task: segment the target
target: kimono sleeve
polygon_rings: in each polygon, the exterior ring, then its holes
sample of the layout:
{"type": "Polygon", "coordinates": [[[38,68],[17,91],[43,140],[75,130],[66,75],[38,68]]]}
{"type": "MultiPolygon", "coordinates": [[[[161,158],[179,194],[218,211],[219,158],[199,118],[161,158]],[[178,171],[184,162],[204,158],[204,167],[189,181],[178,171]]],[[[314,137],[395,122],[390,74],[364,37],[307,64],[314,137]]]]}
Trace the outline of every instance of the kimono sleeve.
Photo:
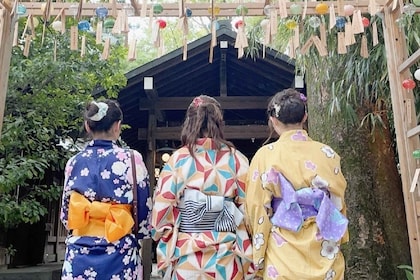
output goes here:
{"type": "Polygon", "coordinates": [[[60,216],[60,220],[67,230],[68,228],[68,217],[69,201],[72,190],[71,186],[72,186],[71,174],[72,174],[73,167],[75,160],[75,156],[74,156],[68,160],[66,164],[64,175],[65,175],[63,192],[62,197],[61,211],[60,216]]]}

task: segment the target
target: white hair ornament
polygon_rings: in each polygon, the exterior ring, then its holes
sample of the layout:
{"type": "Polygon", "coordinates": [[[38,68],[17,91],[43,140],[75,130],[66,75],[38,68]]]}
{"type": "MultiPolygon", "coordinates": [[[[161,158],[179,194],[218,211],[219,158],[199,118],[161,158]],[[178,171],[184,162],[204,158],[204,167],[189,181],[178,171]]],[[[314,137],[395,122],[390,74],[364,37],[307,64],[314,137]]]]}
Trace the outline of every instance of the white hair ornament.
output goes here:
{"type": "Polygon", "coordinates": [[[98,108],[98,112],[89,118],[91,120],[95,121],[99,121],[103,119],[106,115],[109,107],[106,103],[102,102],[97,102],[93,101],[92,103],[96,105],[98,108]]]}

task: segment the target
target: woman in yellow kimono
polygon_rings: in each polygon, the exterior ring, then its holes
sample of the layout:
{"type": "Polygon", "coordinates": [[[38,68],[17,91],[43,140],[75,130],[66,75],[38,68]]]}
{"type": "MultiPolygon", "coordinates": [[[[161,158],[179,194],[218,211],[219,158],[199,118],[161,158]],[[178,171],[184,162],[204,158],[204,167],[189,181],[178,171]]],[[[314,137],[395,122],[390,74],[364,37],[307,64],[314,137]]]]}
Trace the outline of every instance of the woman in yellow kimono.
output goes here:
{"type": "Polygon", "coordinates": [[[306,120],[306,96],[293,89],[287,89],[273,96],[268,106],[270,128],[279,135],[278,140],[260,148],[252,159],[247,180],[246,195],[246,212],[249,225],[253,238],[253,260],[258,269],[258,275],[264,279],[301,280],[305,279],[318,280],[344,280],[345,262],[339,246],[348,240],[346,209],[344,198],[346,182],[341,171],[340,158],[331,147],[311,139],[303,128],[303,124],[306,120]]]}

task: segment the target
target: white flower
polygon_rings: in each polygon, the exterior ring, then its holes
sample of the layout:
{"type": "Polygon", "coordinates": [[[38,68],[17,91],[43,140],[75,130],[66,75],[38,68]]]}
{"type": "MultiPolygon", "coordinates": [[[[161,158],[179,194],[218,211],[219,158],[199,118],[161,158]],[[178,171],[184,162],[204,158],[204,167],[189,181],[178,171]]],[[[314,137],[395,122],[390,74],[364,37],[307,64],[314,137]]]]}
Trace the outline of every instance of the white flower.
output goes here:
{"type": "Polygon", "coordinates": [[[127,165],[125,163],[118,161],[112,164],[112,172],[117,175],[123,175],[127,168],[127,165]]]}
{"type": "Polygon", "coordinates": [[[326,155],[328,158],[333,158],[335,154],[334,150],[330,147],[328,146],[323,146],[321,149],[326,155]]]}
{"type": "Polygon", "coordinates": [[[332,269],[328,270],[325,276],[324,280],[333,280],[336,274],[337,273],[333,270],[332,269]]]}
{"type": "Polygon", "coordinates": [[[261,245],[263,245],[265,243],[263,234],[262,233],[258,233],[254,235],[254,241],[255,247],[258,251],[261,247],[261,245]]]}
{"type": "Polygon", "coordinates": [[[82,169],[80,173],[81,173],[81,176],[88,176],[89,172],[89,169],[87,168],[83,168],[85,169],[82,169]]]}
{"type": "Polygon", "coordinates": [[[111,279],[112,280],[120,280],[120,279],[119,275],[113,275],[111,279]]]}
{"type": "Polygon", "coordinates": [[[108,246],[106,249],[107,254],[109,255],[115,252],[116,251],[114,246],[108,246]]]}
{"type": "Polygon", "coordinates": [[[121,197],[123,193],[124,192],[120,189],[122,188],[118,188],[114,190],[114,194],[118,197],[121,197]]]}
{"type": "Polygon", "coordinates": [[[126,266],[127,264],[128,266],[128,264],[130,260],[130,256],[126,255],[125,257],[124,255],[123,262],[126,266]]]}
{"type": "Polygon", "coordinates": [[[100,174],[102,178],[102,179],[106,180],[104,179],[109,179],[110,177],[111,172],[105,169],[106,170],[103,170],[100,174]]]}
{"type": "Polygon", "coordinates": [[[316,175],[312,180],[311,184],[312,186],[312,187],[320,189],[327,189],[329,184],[326,180],[322,178],[318,175],[316,175]]]}
{"type": "Polygon", "coordinates": [[[89,249],[87,247],[83,247],[80,251],[81,254],[89,254],[89,249]]]}
{"type": "Polygon", "coordinates": [[[322,246],[321,253],[320,251],[321,256],[328,258],[330,260],[334,259],[339,251],[339,247],[336,242],[335,242],[331,240],[325,240],[322,242],[322,246]]]}
{"type": "Polygon", "coordinates": [[[275,110],[275,116],[278,117],[279,115],[280,110],[281,108],[280,104],[274,103],[273,106],[275,110]]]}

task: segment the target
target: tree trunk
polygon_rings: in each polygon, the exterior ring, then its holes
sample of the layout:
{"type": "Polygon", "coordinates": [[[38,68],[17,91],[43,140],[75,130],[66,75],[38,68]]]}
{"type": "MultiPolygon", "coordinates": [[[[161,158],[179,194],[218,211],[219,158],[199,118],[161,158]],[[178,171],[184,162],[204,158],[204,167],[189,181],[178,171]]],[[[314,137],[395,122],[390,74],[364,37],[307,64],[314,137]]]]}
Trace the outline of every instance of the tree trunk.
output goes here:
{"type": "MultiPolygon", "coordinates": [[[[342,168],[348,184],[346,194],[346,199],[348,210],[347,214],[349,219],[350,242],[342,247],[346,260],[346,279],[373,279],[377,280],[406,279],[404,272],[397,268],[398,265],[411,263],[403,196],[400,176],[397,169],[394,150],[392,146],[392,136],[389,130],[389,125],[385,128],[376,127],[372,134],[369,127],[360,128],[347,126],[344,117],[336,116],[330,119],[328,106],[330,97],[327,89],[322,87],[319,82],[323,74],[317,71],[307,71],[307,85],[311,85],[307,89],[309,117],[308,125],[309,135],[314,139],[329,145],[341,156],[342,168]]],[[[360,120],[368,112],[372,112],[372,104],[361,104],[358,113],[360,120]]],[[[387,122],[386,115],[382,116],[387,122]]]]}

